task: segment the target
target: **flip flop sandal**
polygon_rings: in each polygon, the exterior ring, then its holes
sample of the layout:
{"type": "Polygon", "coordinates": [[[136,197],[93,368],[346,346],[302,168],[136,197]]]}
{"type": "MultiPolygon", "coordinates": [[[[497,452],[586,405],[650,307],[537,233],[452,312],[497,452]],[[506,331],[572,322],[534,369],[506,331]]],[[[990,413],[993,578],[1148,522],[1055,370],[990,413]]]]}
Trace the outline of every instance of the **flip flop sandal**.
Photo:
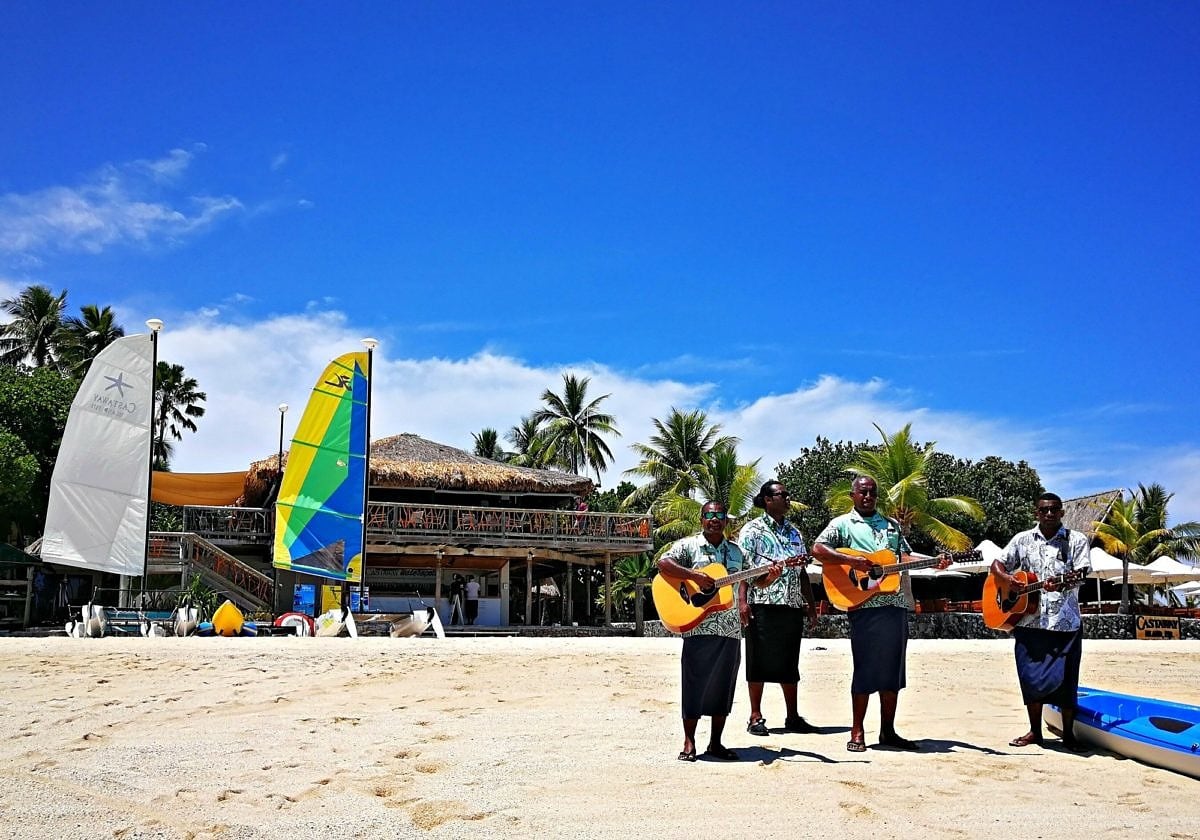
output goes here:
{"type": "Polygon", "coordinates": [[[690,751],[681,751],[677,757],[679,761],[690,762],[697,762],[697,755],[694,749],[690,751]]]}
{"type": "Polygon", "coordinates": [[[1042,746],[1042,739],[1037,737],[1027,736],[1020,736],[1009,741],[1007,745],[1014,747],[1023,747],[1033,745],[1042,746]]]}
{"type": "Polygon", "coordinates": [[[865,752],[867,749],[865,742],[851,739],[852,740],[847,741],[846,746],[847,751],[857,753],[865,752]]]}
{"type": "Polygon", "coordinates": [[[768,736],[770,733],[766,726],[766,722],[764,718],[759,718],[749,722],[747,726],[747,733],[758,736],[768,736]]]}

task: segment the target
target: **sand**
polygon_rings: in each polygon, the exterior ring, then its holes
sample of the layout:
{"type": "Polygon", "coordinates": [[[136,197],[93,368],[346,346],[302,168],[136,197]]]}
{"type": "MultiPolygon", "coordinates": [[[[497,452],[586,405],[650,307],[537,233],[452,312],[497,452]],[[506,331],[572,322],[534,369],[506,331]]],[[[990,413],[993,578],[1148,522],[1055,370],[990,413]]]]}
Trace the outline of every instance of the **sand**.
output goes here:
{"type": "MultiPolygon", "coordinates": [[[[749,706],[741,688],[724,742],[744,757],[739,763],[679,762],[678,639],[133,639],[1,638],[0,643],[0,835],[21,838],[148,838],[545,837],[630,838],[876,836],[903,832],[922,837],[1109,837],[1200,838],[1200,781],[1101,753],[1079,756],[1051,748],[1009,748],[1006,741],[1026,729],[1007,641],[913,641],[909,653],[909,688],[902,694],[898,730],[926,747],[919,755],[874,748],[858,756],[847,751],[849,652],[846,640],[805,641],[800,692],[802,711],[821,732],[754,738],[743,729],[749,706]]],[[[1083,683],[1200,704],[1200,642],[1087,642],[1083,683]]],[[[764,710],[770,727],[782,726],[780,691],[768,685],[764,710]]],[[[874,703],[868,721],[868,743],[878,735],[874,703]]]]}

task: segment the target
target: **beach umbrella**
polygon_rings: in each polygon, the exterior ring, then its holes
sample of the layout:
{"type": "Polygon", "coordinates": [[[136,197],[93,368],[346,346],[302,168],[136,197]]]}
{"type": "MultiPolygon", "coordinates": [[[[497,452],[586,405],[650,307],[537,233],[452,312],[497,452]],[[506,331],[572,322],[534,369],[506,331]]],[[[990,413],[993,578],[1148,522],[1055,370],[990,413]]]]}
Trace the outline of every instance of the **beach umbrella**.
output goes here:
{"type": "MultiPolygon", "coordinates": [[[[1161,582],[1161,579],[1154,577],[1154,572],[1146,566],[1130,563],[1128,569],[1128,580],[1131,585],[1149,585],[1161,582]]],[[[1122,578],[1122,571],[1118,567],[1115,571],[1101,575],[1104,579],[1112,581],[1120,581],[1122,578]]]]}
{"type": "Polygon", "coordinates": [[[980,552],[984,560],[989,565],[993,562],[1001,557],[1003,553],[1003,549],[991,540],[985,539],[978,544],[975,549],[980,552]]]}
{"type": "Polygon", "coordinates": [[[1167,584],[1200,581],[1200,569],[1183,564],[1171,557],[1162,556],[1147,564],[1146,568],[1150,569],[1155,579],[1155,583],[1167,584]]]}
{"type": "MultiPolygon", "coordinates": [[[[1115,572],[1118,578],[1122,571],[1122,560],[1108,553],[1102,548],[1097,546],[1090,549],[1089,558],[1091,569],[1089,577],[1107,579],[1115,572]]],[[[1131,565],[1131,574],[1134,567],[1131,565]]]]}

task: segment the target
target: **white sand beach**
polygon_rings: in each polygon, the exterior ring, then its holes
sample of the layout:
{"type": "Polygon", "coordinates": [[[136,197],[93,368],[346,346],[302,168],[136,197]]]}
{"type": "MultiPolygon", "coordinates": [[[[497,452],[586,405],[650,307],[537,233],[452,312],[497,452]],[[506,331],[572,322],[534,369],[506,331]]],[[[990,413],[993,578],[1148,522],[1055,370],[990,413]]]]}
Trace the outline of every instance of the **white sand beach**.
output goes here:
{"type": "MultiPolygon", "coordinates": [[[[743,730],[748,706],[741,687],[725,742],[744,757],[741,762],[679,762],[678,639],[131,639],[1,638],[0,642],[1,836],[21,838],[431,838],[552,837],[629,838],[871,836],[900,833],[942,838],[987,836],[1200,838],[1200,781],[1098,752],[1083,757],[1048,748],[1009,748],[1006,741],[1026,730],[1008,641],[913,641],[909,653],[909,687],[902,695],[898,730],[926,747],[919,755],[872,748],[860,756],[844,750],[849,721],[849,649],[846,640],[805,640],[800,706],[821,733],[754,738],[743,730]]],[[[1088,641],[1083,656],[1083,684],[1200,704],[1200,642],[1088,641]]],[[[770,728],[783,724],[779,691],[768,685],[765,710],[770,728]]],[[[878,735],[873,703],[867,742],[878,735]]]]}

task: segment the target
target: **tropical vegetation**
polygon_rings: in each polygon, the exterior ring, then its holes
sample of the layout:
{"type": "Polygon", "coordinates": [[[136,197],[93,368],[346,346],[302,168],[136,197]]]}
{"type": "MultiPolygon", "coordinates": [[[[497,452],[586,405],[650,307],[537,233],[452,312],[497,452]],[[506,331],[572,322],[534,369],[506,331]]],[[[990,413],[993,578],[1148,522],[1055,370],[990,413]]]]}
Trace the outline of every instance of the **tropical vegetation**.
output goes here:
{"type": "Polygon", "coordinates": [[[882,446],[860,449],[855,460],[845,470],[847,476],[834,483],[826,495],[826,504],[834,515],[847,512],[853,507],[850,496],[851,482],[857,476],[871,476],[876,482],[879,493],[877,507],[879,512],[897,521],[904,536],[925,534],[942,546],[955,550],[970,548],[972,543],[968,535],[946,523],[945,518],[955,513],[983,520],[984,513],[977,500],[963,495],[932,497],[928,491],[928,466],[933,454],[932,444],[920,448],[912,442],[910,423],[897,432],[889,437],[879,426],[875,426],[882,439],[882,446]]]}
{"type": "Polygon", "coordinates": [[[194,432],[198,429],[194,420],[205,415],[205,408],[200,404],[206,401],[206,394],[198,389],[198,383],[194,378],[186,376],[183,366],[159,360],[156,375],[154,435],[152,457],[156,469],[167,471],[173,450],[173,441],[182,440],[182,431],[194,432]],[[171,440],[166,439],[169,432],[171,440]]]}
{"type": "Polygon", "coordinates": [[[605,435],[620,435],[614,417],[601,409],[601,405],[610,395],[606,394],[592,399],[588,398],[589,377],[580,377],[564,372],[562,395],[548,388],[541,395],[543,406],[533,413],[532,419],[542,430],[548,454],[547,461],[579,474],[588,469],[594,470],[598,481],[613,456],[605,435]]]}
{"type": "Polygon", "coordinates": [[[648,510],[658,501],[670,495],[692,497],[699,486],[702,472],[706,469],[704,457],[718,447],[735,446],[739,441],[736,437],[721,435],[721,427],[716,424],[709,424],[705,412],[698,410],[683,412],[673,407],[665,421],[652,417],[652,423],[656,431],[646,443],[636,442],[631,447],[640,458],[637,465],[625,471],[625,475],[647,479],[646,483],[634,490],[624,501],[623,507],[628,510],[648,510]]]}
{"type": "Polygon", "coordinates": [[[1122,560],[1122,585],[1121,612],[1128,613],[1130,605],[1129,563],[1144,564],[1166,555],[1177,558],[1200,558],[1200,522],[1187,522],[1171,527],[1167,525],[1167,507],[1174,494],[1167,493],[1161,485],[1155,483],[1148,486],[1141,485],[1126,498],[1124,494],[1113,502],[1103,519],[1092,522],[1095,533],[1105,551],[1122,560]]]}

